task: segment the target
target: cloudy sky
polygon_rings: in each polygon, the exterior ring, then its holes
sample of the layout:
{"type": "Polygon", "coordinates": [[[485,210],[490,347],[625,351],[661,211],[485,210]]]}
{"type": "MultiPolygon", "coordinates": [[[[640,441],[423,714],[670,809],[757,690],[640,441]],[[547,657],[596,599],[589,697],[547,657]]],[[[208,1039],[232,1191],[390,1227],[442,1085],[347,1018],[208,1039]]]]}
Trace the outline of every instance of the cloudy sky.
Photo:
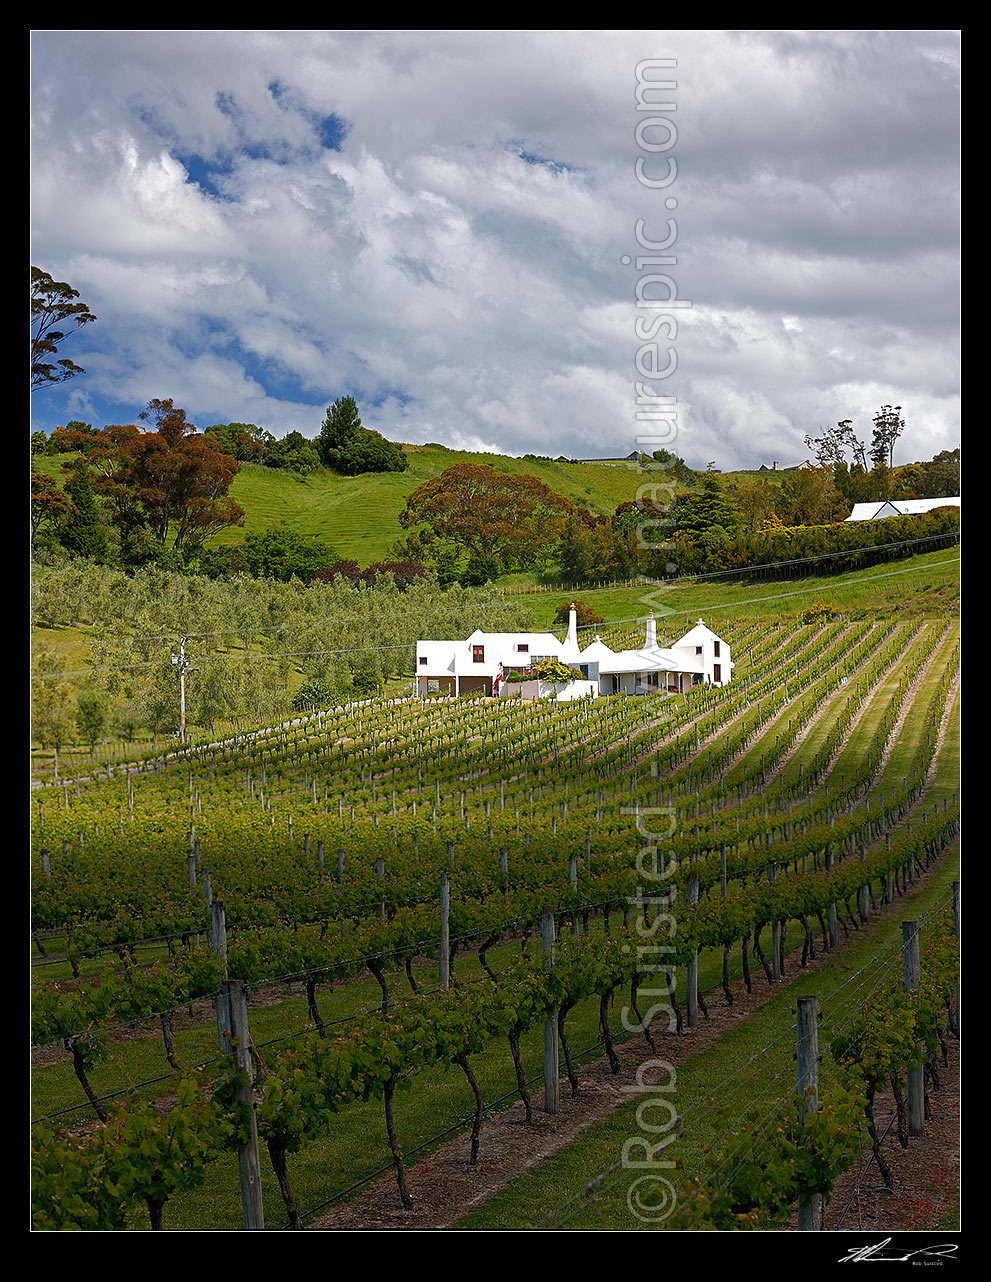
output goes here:
{"type": "Polygon", "coordinates": [[[894,462],[923,459],[960,443],[958,365],[959,32],[813,31],[200,31],[35,31],[32,36],[31,262],[74,286],[99,319],[62,346],[86,374],[31,396],[33,430],[68,422],[131,423],[150,398],[172,398],[198,426],[234,420],[315,437],[331,400],[353,394],[366,424],[394,440],[518,454],[601,456],[664,444],[695,466],[751,467],[806,458],[805,437],[848,417],[865,438],[881,404],[900,404],[906,425],[894,462]],[[670,397],[667,425],[638,421],[638,394],[670,397]],[[637,97],[637,65],[663,58],[677,65],[643,75],[675,82],[637,97]],[[644,240],[667,243],[665,265],[638,263],[637,224],[644,240]],[[680,308],[645,305],[675,295],[680,308]]]}

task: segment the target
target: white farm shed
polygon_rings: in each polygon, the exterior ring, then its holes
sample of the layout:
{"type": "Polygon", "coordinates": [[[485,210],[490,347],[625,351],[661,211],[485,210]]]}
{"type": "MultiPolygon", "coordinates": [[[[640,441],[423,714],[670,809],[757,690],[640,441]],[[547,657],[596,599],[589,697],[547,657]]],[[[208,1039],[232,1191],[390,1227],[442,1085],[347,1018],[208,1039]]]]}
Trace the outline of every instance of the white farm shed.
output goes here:
{"type": "Polygon", "coordinates": [[[960,497],[945,497],[941,498],[886,500],[855,504],[851,514],[846,521],[856,521],[882,519],[886,517],[923,514],[944,507],[960,507],[960,497]]]}

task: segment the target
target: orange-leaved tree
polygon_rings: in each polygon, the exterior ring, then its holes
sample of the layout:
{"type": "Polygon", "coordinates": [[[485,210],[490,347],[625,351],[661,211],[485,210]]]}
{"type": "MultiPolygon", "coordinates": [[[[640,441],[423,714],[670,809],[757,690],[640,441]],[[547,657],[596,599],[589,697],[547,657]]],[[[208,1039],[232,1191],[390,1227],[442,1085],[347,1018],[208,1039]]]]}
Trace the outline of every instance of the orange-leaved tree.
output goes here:
{"type": "Polygon", "coordinates": [[[99,445],[89,451],[89,460],[100,472],[94,488],[113,505],[118,523],[125,534],[144,527],[158,543],[184,555],[202,546],[206,539],[226,526],[243,524],[244,510],[228,496],[229,488],[240,467],[236,459],[218,449],[187,420],[183,409],[174,406],[172,400],[152,399],[140,419],[154,419],[154,431],[133,425],[105,427],[99,445]]]}
{"type": "Polygon", "coordinates": [[[495,557],[503,571],[546,564],[553,556],[569,513],[574,509],[571,501],[530,474],[503,472],[486,465],[463,462],[420,484],[409,496],[399,519],[402,527],[426,526],[440,539],[449,539],[476,556],[495,557]]]}

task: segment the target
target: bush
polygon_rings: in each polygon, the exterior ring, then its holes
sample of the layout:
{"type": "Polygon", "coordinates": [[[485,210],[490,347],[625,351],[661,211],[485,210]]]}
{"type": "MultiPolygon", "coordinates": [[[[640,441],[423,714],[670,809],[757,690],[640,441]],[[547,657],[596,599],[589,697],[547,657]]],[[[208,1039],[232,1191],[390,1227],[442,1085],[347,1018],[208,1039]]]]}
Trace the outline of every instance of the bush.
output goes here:
{"type": "Polygon", "coordinates": [[[378,673],[370,670],[360,670],[354,673],[352,681],[352,689],[354,694],[360,698],[372,697],[380,693],[383,686],[382,679],[378,673]]]}
{"type": "Polygon", "coordinates": [[[565,664],[556,659],[548,658],[534,665],[534,670],[540,680],[548,682],[568,682],[582,679],[582,675],[580,670],[565,664]]]}
{"type": "Polygon", "coordinates": [[[579,599],[573,602],[564,602],[558,609],[552,622],[553,626],[567,627],[569,623],[570,609],[573,603],[576,611],[576,619],[577,627],[581,628],[604,623],[606,619],[579,599]]]}
{"type": "Polygon", "coordinates": [[[498,577],[500,570],[499,563],[493,557],[482,555],[472,555],[469,559],[465,570],[460,577],[460,581],[463,586],[470,587],[482,586],[486,583],[498,577]]]}
{"type": "Polygon", "coordinates": [[[835,604],[820,600],[805,608],[802,613],[802,621],[806,624],[814,624],[831,620],[837,617],[841,610],[835,604]]]}

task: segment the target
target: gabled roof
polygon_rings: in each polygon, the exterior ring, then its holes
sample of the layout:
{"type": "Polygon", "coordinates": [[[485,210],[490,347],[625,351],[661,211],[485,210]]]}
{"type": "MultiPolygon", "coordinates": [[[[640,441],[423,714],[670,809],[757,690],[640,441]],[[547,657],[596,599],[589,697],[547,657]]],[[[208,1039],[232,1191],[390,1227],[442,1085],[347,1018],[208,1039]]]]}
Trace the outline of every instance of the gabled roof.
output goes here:
{"type": "Polygon", "coordinates": [[[960,496],[938,498],[881,500],[854,504],[852,512],[846,521],[881,519],[888,516],[922,514],[943,507],[960,507],[960,496]]]}
{"type": "Polygon", "coordinates": [[[677,641],[673,643],[673,648],[689,645],[696,646],[709,641],[720,641],[719,637],[699,619],[695,626],[677,641]]]}

